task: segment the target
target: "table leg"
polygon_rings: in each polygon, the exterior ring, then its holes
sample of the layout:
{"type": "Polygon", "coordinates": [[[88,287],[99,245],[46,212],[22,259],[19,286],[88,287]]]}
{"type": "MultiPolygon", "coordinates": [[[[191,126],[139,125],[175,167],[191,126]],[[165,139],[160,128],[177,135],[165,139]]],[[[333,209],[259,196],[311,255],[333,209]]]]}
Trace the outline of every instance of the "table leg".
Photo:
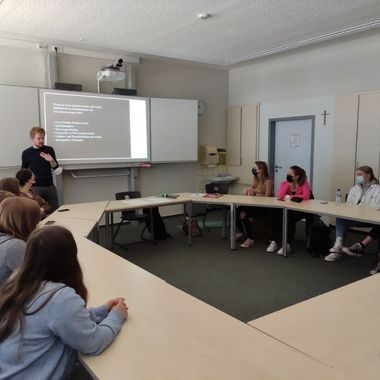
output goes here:
{"type": "Polygon", "coordinates": [[[223,213],[223,217],[222,234],[222,238],[225,239],[227,238],[227,208],[224,208],[223,213]]]}
{"type": "Polygon", "coordinates": [[[114,243],[114,233],[113,229],[114,225],[114,215],[112,211],[110,214],[111,225],[110,232],[111,230],[110,235],[110,243],[111,249],[113,249],[114,243]]]}
{"type": "MultiPolygon", "coordinates": [[[[188,220],[188,246],[191,246],[192,244],[191,228],[192,214],[192,202],[188,202],[187,204],[188,220]]],[[[186,218],[186,213],[185,216],[186,218]]]]}
{"type": "Polygon", "coordinates": [[[110,247],[109,240],[109,212],[105,212],[106,231],[105,232],[106,242],[105,244],[107,249],[111,248],[110,247]]]}
{"type": "Polygon", "coordinates": [[[94,234],[95,232],[95,237],[94,235],[95,241],[98,245],[99,243],[99,222],[96,223],[94,234]]]}
{"type": "Polygon", "coordinates": [[[153,209],[152,206],[149,210],[150,216],[150,226],[151,230],[150,232],[152,241],[154,241],[154,228],[153,213],[153,209]]]}
{"type": "Polygon", "coordinates": [[[231,250],[235,250],[236,248],[236,244],[235,237],[236,231],[235,226],[236,228],[235,220],[235,216],[236,208],[234,204],[231,204],[230,207],[230,248],[231,250]]]}
{"type": "Polygon", "coordinates": [[[285,206],[283,209],[283,225],[282,238],[282,242],[283,256],[286,257],[287,255],[286,249],[287,245],[287,232],[288,228],[287,224],[288,220],[287,215],[287,209],[285,206]]]}

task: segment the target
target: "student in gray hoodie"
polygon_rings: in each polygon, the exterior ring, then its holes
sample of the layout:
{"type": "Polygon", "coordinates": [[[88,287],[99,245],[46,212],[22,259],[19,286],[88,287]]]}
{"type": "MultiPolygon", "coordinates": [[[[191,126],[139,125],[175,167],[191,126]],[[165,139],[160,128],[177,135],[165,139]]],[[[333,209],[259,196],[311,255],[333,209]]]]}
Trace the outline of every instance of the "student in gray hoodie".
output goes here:
{"type": "Polygon", "coordinates": [[[31,199],[18,197],[4,199],[0,204],[0,287],[16,268],[20,267],[23,261],[25,249],[25,242],[31,233],[36,229],[41,217],[41,211],[37,203],[31,199]]]}
{"type": "Polygon", "coordinates": [[[128,309],[122,298],[113,299],[94,309],[86,309],[87,290],[83,282],[82,270],[77,258],[77,247],[72,235],[65,227],[49,226],[35,231],[28,240],[23,265],[4,285],[0,297],[0,379],[64,379],[69,375],[74,367],[78,352],[91,355],[100,354],[115,338],[128,314],[128,309]]]}

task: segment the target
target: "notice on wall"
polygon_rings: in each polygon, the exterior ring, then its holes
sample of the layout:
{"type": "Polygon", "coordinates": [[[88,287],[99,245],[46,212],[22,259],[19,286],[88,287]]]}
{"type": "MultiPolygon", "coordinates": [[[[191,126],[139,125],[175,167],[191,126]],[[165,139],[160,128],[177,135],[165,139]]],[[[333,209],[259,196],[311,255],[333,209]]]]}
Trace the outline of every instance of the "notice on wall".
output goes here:
{"type": "Polygon", "coordinates": [[[294,135],[290,135],[289,143],[289,147],[292,148],[298,148],[300,145],[300,135],[296,134],[294,135]]]}

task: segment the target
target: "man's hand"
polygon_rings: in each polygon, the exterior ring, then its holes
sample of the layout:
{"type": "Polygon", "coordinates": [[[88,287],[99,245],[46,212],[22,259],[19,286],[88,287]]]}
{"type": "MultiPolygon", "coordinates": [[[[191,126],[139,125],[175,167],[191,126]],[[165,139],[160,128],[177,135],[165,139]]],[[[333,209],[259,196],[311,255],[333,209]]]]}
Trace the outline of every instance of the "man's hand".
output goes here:
{"type": "Polygon", "coordinates": [[[48,153],[40,152],[40,156],[50,163],[51,167],[53,168],[57,166],[57,165],[52,156],[48,153]]]}

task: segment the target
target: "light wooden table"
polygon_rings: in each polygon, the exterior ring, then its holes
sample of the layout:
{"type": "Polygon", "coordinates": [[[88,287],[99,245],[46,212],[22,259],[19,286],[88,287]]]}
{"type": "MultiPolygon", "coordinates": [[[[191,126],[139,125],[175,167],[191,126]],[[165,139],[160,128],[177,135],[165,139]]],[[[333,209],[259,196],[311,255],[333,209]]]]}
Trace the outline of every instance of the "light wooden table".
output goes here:
{"type": "Polygon", "coordinates": [[[74,204],[63,205],[58,208],[53,214],[57,213],[60,214],[66,218],[79,219],[95,220],[98,222],[101,218],[109,202],[110,201],[99,201],[95,202],[90,202],[86,203],[74,204]],[[61,211],[67,209],[67,211],[61,211]]]}
{"type": "MultiPolygon", "coordinates": [[[[181,194],[176,198],[167,198],[157,197],[153,196],[149,197],[138,198],[122,200],[116,200],[110,201],[104,210],[105,214],[106,226],[106,247],[112,249],[113,245],[113,216],[114,212],[143,209],[144,208],[149,208],[150,210],[155,207],[167,206],[181,204],[189,204],[190,212],[191,214],[191,200],[187,195],[181,194]]],[[[151,221],[152,225],[151,227],[152,241],[153,239],[153,219],[151,213],[151,221]]],[[[191,234],[189,234],[189,244],[191,244],[191,234]]]]}
{"type": "Polygon", "coordinates": [[[380,372],[380,338],[379,327],[380,305],[379,301],[380,275],[375,275],[279,311],[249,322],[251,326],[335,368],[340,372],[355,379],[378,380],[380,372]]]}
{"type": "Polygon", "coordinates": [[[81,361],[94,376],[102,380],[112,379],[157,380],[229,380],[233,379],[246,380],[258,379],[263,380],[284,380],[327,379],[336,380],[344,378],[338,371],[260,332],[164,282],[151,274],[84,238],[77,237],[80,263],[83,269],[85,282],[89,290],[89,305],[98,305],[113,297],[124,296],[129,307],[129,317],[115,341],[104,353],[96,357],[82,356],[81,361]]]}
{"type": "Polygon", "coordinates": [[[98,221],[94,220],[82,219],[67,218],[61,214],[55,212],[47,217],[42,222],[41,220],[40,226],[51,225],[59,225],[64,227],[68,229],[75,235],[79,235],[84,237],[88,237],[96,228],[96,236],[98,236],[98,233],[97,229],[98,225],[98,221]]]}
{"type": "Polygon", "coordinates": [[[329,202],[325,203],[320,200],[310,200],[299,203],[288,201],[284,202],[286,210],[293,210],[316,214],[337,217],[369,223],[380,224],[380,211],[372,207],[368,207],[357,206],[345,203],[337,204],[334,202],[329,202]]]}
{"type": "MultiPolygon", "coordinates": [[[[236,247],[235,234],[236,236],[236,207],[239,206],[258,207],[277,208],[284,209],[285,205],[285,202],[279,201],[274,197],[265,197],[249,196],[225,194],[218,198],[208,197],[204,197],[204,193],[183,193],[181,195],[190,199],[192,203],[197,203],[217,205],[224,205],[230,208],[230,249],[235,251],[236,247]]],[[[283,230],[286,231],[288,221],[284,220],[283,230]]],[[[286,244],[286,235],[285,234],[283,240],[286,244]]]]}

